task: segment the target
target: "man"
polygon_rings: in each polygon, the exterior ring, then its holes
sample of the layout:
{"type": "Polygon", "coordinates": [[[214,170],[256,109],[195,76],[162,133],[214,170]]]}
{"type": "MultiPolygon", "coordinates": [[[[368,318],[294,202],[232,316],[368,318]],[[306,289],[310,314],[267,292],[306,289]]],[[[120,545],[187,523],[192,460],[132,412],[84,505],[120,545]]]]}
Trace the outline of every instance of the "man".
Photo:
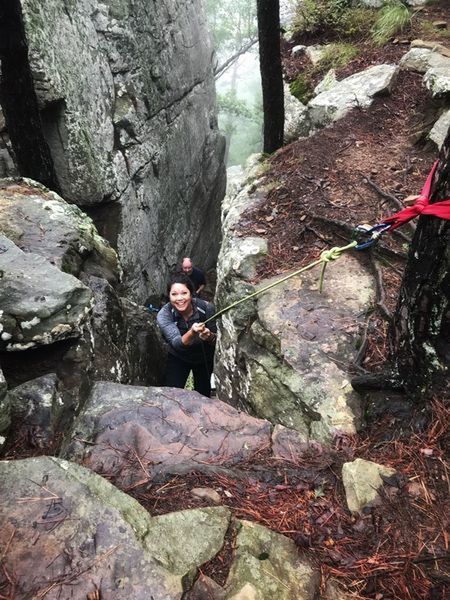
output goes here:
{"type": "Polygon", "coordinates": [[[182,262],[182,272],[191,280],[194,287],[195,296],[199,296],[205,287],[206,283],[205,275],[201,269],[194,267],[191,258],[185,257],[182,262]]]}

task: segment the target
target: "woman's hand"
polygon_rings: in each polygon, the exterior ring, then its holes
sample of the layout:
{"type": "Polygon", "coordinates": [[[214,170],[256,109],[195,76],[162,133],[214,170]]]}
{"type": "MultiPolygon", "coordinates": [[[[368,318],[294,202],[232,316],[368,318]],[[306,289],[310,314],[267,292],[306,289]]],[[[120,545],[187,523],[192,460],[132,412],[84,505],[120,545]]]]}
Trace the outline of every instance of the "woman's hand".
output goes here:
{"type": "Polygon", "coordinates": [[[214,333],[207,328],[205,326],[205,328],[199,335],[200,339],[203,341],[211,342],[214,341],[215,337],[216,337],[214,333]]]}
{"type": "Polygon", "coordinates": [[[206,327],[204,323],[194,323],[191,328],[191,329],[194,333],[200,335],[201,337],[202,332],[207,331],[206,327]]]}

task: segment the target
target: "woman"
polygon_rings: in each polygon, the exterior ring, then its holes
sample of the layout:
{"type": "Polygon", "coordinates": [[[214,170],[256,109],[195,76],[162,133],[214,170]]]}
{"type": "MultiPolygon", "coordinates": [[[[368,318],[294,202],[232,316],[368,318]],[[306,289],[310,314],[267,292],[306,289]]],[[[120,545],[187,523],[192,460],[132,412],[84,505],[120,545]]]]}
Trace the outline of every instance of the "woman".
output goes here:
{"type": "Polygon", "coordinates": [[[173,276],[168,286],[169,302],[162,307],[157,316],[157,322],[169,346],[165,382],[165,386],[184,388],[189,374],[192,369],[194,380],[194,389],[205,396],[210,397],[211,391],[211,375],[213,367],[214,347],[216,336],[216,326],[214,322],[210,322],[207,328],[204,322],[214,314],[214,305],[199,298],[194,298],[194,289],[191,281],[184,273],[173,276]]]}

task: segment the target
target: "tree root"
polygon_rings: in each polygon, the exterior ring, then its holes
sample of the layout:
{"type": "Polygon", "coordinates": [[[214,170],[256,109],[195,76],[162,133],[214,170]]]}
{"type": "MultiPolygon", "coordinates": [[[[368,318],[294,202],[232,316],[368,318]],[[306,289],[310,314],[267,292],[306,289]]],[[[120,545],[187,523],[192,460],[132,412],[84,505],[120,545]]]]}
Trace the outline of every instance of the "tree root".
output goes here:
{"type": "Polygon", "coordinates": [[[390,322],[392,319],[392,313],[387,307],[385,303],[386,296],[384,287],[383,282],[383,278],[381,269],[377,263],[373,255],[371,253],[370,258],[376,281],[377,289],[377,298],[376,305],[380,312],[386,320],[390,322]]]}
{"type": "Polygon", "coordinates": [[[385,372],[381,373],[370,373],[356,376],[351,379],[351,384],[354,390],[358,392],[362,392],[372,390],[387,390],[399,392],[404,392],[404,385],[400,380],[398,374],[391,372],[385,372]]]}
{"type": "MultiPolygon", "coordinates": [[[[348,242],[351,238],[355,228],[345,222],[318,215],[309,214],[311,219],[324,223],[339,230],[343,233],[337,235],[348,242]]],[[[391,249],[383,244],[379,240],[377,244],[373,249],[375,252],[395,260],[405,261],[407,257],[406,253],[391,249]]]]}

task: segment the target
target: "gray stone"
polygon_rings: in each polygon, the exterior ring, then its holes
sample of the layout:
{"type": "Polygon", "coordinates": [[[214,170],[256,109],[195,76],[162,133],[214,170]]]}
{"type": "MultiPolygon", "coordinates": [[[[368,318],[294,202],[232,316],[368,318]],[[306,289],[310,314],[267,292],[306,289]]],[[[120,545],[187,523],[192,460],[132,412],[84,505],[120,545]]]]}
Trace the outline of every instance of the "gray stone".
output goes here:
{"type": "Polygon", "coordinates": [[[207,269],[215,262],[220,242],[220,202],[225,190],[224,139],[218,130],[216,121],[212,46],[200,0],[166,0],[157,2],[116,0],[112,2],[51,0],[44,5],[40,0],[22,0],[22,7],[31,67],[38,99],[42,108],[44,133],[50,148],[62,194],[67,201],[89,207],[101,234],[117,249],[124,270],[127,295],[141,303],[150,295],[163,293],[169,272],[186,253],[207,269]]]}
{"type": "Polygon", "coordinates": [[[317,597],[320,580],[319,573],[314,570],[308,562],[299,557],[297,548],[293,540],[274,532],[258,524],[246,521],[240,521],[240,530],[237,537],[235,556],[225,588],[227,600],[266,600],[273,597],[279,600],[312,600],[317,597]]]}
{"type": "Polygon", "coordinates": [[[358,458],[352,462],[344,463],[342,470],[342,479],[344,486],[346,495],[346,499],[349,510],[354,513],[361,513],[364,507],[371,505],[379,501],[379,496],[378,492],[384,483],[380,476],[391,476],[395,474],[395,470],[376,463],[358,458]]]}
{"type": "Polygon", "coordinates": [[[274,457],[280,459],[296,463],[309,457],[313,456],[315,457],[324,453],[324,449],[321,444],[313,441],[309,441],[307,437],[303,435],[298,431],[287,428],[281,425],[275,425],[272,435],[272,450],[274,457]]]}
{"type": "Polygon", "coordinates": [[[377,65],[368,68],[345,79],[336,83],[330,90],[321,93],[311,100],[308,105],[310,120],[315,127],[323,127],[343,117],[354,107],[366,108],[371,105],[373,98],[379,95],[389,94],[398,72],[398,67],[394,65],[377,65]]]}
{"type": "Polygon", "coordinates": [[[424,79],[425,86],[431,91],[433,98],[441,98],[450,96],[450,59],[448,59],[448,65],[441,67],[432,67],[425,72],[424,79]]]}
{"type": "Polygon", "coordinates": [[[65,445],[63,456],[81,461],[95,471],[102,473],[110,473],[119,487],[126,487],[160,472],[170,472],[181,466],[186,470],[194,470],[205,463],[233,464],[270,445],[270,424],[245,414],[222,402],[208,399],[195,392],[173,388],[148,388],[99,382],[94,387],[84,409],[74,424],[72,432],[65,445]]]}
{"type": "Polygon", "coordinates": [[[103,597],[113,600],[128,598],[135,600],[179,600],[197,567],[214,556],[221,546],[229,521],[229,511],[224,508],[211,508],[181,512],[153,518],[133,499],[115,488],[103,478],[80,466],[60,459],[43,457],[17,461],[0,461],[0,477],[1,515],[0,546],[9,550],[3,557],[3,565],[8,572],[14,572],[15,597],[37,598],[44,595],[51,600],[70,597],[85,598],[100,590],[103,597]],[[191,577],[182,578],[187,572],[191,577]]]}
{"type": "Polygon", "coordinates": [[[7,395],[7,402],[9,406],[11,422],[11,428],[16,438],[25,433],[24,439],[32,438],[33,446],[43,449],[48,447],[51,442],[56,431],[62,413],[63,401],[58,388],[58,381],[55,374],[48,374],[33,380],[29,381],[10,390],[7,395]]]}
{"type": "Polygon", "coordinates": [[[185,584],[193,581],[198,566],[206,562],[215,556],[223,546],[224,538],[229,526],[231,513],[229,509],[224,507],[215,507],[174,512],[153,518],[147,533],[145,543],[147,549],[154,558],[165,568],[172,573],[181,576],[185,584]]]}
{"type": "Polygon", "coordinates": [[[314,95],[316,96],[323,92],[329,91],[338,83],[336,77],[335,69],[330,69],[325,75],[324,77],[317,85],[314,89],[314,95]]]}
{"type": "Polygon", "coordinates": [[[313,65],[317,64],[321,59],[326,51],[329,45],[314,45],[312,46],[306,46],[305,53],[311,61],[313,65]]]}
{"type": "Polygon", "coordinates": [[[94,351],[92,358],[92,378],[96,380],[111,381],[136,385],[154,385],[162,379],[166,354],[163,340],[154,315],[150,314],[145,308],[119,296],[116,290],[103,279],[93,277],[89,277],[84,280],[93,292],[94,302],[91,318],[91,326],[94,351]]]}
{"type": "Polygon", "coordinates": [[[296,45],[292,48],[291,53],[294,56],[304,53],[307,47],[308,46],[302,45],[296,45]]]}
{"type": "MultiPolygon", "coordinates": [[[[375,295],[374,280],[354,258],[344,255],[328,269],[324,294],[317,292],[317,273],[309,272],[301,276],[297,276],[259,296],[250,328],[242,318],[237,319],[231,312],[223,317],[218,348],[218,366],[216,370],[219,397],[225,398],[228,392],[238,406],[247,406],[259,416],[299,431],[306,440],[310,437],[319,441],[327,441],[337,434],[354,434],[358,428],[360,411],[358,395],[351,388],[349,375],[341,365],[349,363],[355,354],[361,324],[360,315],[369,309],[375,295]]],[[[261,287],[272,282],[263,281],[261,287]]]]}
{"type": "Polygon", "coordinates": [[[0,181],[0,231],[24,251],[38,254],[63,271],[77,277],[82,273],[103,277],[113,283],[117,283],[121,275],[116,253],[104,239],[100,237],[92,220],[75,205],[69,204],[56,194],[38,183],[27,179],[9,179],[0,181]]]}
{"type": "Polygon", "coordinates": [[[7,434],[10,426],[11,421],[10,416],[10,408],[9,404],[5,399],[6,394],[7,390],[7,385],[2,371],[0,368],[0,452],[5,442],[7,434]]]}
{"type": "Polygon", "coordinates": [[[442,146],[450,128],[450,109],[446,109],[440,116],[433,126],[430,132],[428,137],[435,143],[439,150],[440,150],[442,146]]]}
{"type": "Polygon", "coordinates": [[[59,340],[80,336],[82,325],[92,307],[92,296],[90,290],[73,276],[62,272],[42,257],[33,253],[25,253],[4,236],[0,234],[0,270],[2,274],[2,285],[0,289],[0,347],[10,350],[22,350],[52,343],[59,340]]]}
{"type": "Polygon", "coordinates": [[[431,68],[450,68],[450,58],[444,56],[438,51],[428,47],[424,47],[418,44],[425,44],[420,40],[416,40],[414,46],[400,59],[400,66],[403,68],[419,72],[420,73],[424,73],[431,68]]]}
{"type": "Polygon", "coordinates": [[[221,497],[219,493],[215,490],[208,488],[201,487],[199,488],[192,488],[191,493],[194,497],[211,501],[215,504],[221,504],[221,497]]]}
{"type": "Polygon", "coordinates": [[[301,137],[306,137],[309,135],[311,128],[309,121],[308,109],[303,103],[290,93],[289,85],[285,85],[284,88],[285,113],[284,136],[284,142],[287,143],[291,142],[301,137]]]}

